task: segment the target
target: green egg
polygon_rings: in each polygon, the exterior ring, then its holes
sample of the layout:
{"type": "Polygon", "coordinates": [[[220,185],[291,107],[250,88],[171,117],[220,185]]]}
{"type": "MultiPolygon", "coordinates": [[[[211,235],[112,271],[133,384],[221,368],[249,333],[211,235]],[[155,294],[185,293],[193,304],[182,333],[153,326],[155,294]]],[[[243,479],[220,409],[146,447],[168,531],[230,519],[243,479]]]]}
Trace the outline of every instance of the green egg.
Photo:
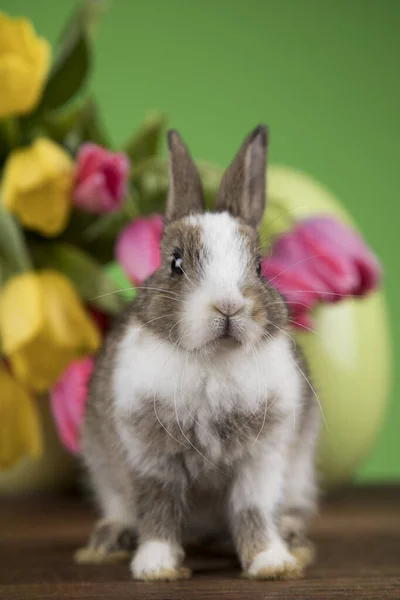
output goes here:
{"type": "MultiPolygon", "coordinates": [[[[312,380],[324,414],[324,421],[319,450],[319,465],[323,482],[327,488],[336,487],[350,480],[371,450],[381,429],[389,395],[392,357],[387,313],[383,291],[377,291],[364,298],[344,300],[337,304],[322,304],[315,312],[314,332],[296,333],[296,340],[303,349],[308,359],[312,375],[312,380]]],[[[266,249],[276,235],[288,229],[295,220],[307,218],[317,214],[329,214],[353,226],[352,220],[332,194],[310,177],[285,167],[271,166],[268,173],[268,206],[260,231],[266,249]]]]}

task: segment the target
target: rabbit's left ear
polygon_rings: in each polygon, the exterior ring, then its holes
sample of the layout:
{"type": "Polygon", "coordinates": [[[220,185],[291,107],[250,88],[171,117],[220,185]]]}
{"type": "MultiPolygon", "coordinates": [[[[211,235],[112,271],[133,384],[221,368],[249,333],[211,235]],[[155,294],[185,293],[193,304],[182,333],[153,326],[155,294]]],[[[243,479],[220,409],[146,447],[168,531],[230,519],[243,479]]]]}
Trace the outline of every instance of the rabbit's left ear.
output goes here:
{"type": "Polygon", "coordinates": [[[177,131],[169,130],[167,136],[169,155],[169,185],[166,210],[166,221],[172,221],[193,214],[204,212],[205,205],[202,185],[199,173],[188,149],[177,131]]]}
{"type": "Polygon", "coordinates": [[[216,197],[215,208],[216,212],[229,211],[233,216],[241,218],[248,224],[254,228],[258,227],[264,214],[266,199],[266,168],[268,137],[268,128],[264,125],[258,125],[247,137],[224,175],[216,197]]]}

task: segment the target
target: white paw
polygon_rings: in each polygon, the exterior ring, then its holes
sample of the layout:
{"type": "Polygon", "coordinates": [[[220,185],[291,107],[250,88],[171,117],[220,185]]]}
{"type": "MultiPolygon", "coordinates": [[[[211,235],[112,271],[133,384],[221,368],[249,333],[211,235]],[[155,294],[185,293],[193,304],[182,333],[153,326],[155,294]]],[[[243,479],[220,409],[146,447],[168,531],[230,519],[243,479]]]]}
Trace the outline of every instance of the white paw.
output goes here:
{"type": "Polygon", "coordinates": [[[292,556],[285,546],[282,541],[276,541],[266,550],[256,555],[247,571],[246,576],[253,578],[266,579],[274,579],[295,577],[300,575],[300,570],[298,566],[296,558],[292,556]]]}
{"type": "Polygon", "coordinates": [[[140,545],[131,563],[131,570],[134,578],[141,580],[172,580],[190,577],[190,572],[186,569],[179,568],[181,562],[183,557],[183,551],[167,542],[154,540],[148,541],[140,545]]]}

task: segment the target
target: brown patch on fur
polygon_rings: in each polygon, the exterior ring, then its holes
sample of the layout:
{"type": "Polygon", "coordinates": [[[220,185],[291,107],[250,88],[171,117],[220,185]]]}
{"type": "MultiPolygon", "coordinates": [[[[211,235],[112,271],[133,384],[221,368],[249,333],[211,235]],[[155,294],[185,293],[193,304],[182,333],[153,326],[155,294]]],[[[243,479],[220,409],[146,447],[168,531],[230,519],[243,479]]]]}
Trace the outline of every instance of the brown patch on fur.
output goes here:
{"type": "Polygon", "coordinates": [[[269,431],[281,417],[279,410],[279,402],[269,405],[262,402],[255,413],[246,412],[240,409],[241,403],[240,398],[237,399],[236,408],[211,419],[207,425],[201,425],[196,420],[196,413],[189,421],[177,423],[175,412],[157,398],[149,397],[133,415],[126,425],[132,429],[132,436],[138,439],[161,457],[167,457],[173,460],[179,459],[179,464],[175,463],[174,469],[178,470],[182,468],[186,469],[188,481],[191,482],[191,466],[194,460],[199,463],[199,469],[208,460],[213,462],[213,455],[220,453],[221,458],[218,466],[225,472],[225,467],[230,467],[251,447],[257,436],[261,438],[267,436],[269,431]],[[196,452],[196,448],[203,456],[196,452]],[[153,409],[156,402],[156,411],[153,409]],[[216,447],[220,452],[215,452],[216,447]]]}
{"type": "Polygon", "coordinates": [[[137,538],[136,532],[134,527],[129,527],[123,523],[107,520],[100,520],[94,528],[89,541],[89,546],[94,549],[101,549],[107,552],[120,551],[133,551],[136,546],[137,538]]]}
{"type": "Polygon", "coordinates": [[[204,256],[204,248],[201,243],[201,228],[198,226],[185,220],[180,220],[175,222],[165,229],[161,245],[164,259],[167,261],[168,273],[170,276],[170,259],[172,259],[173,252],[177,249],[180,251],[184,260],[184,269],[186,273],[189,268],[195,274],[198,270],[199,264],[204,256]]]}
{"type": "Polygon", "coordinates": [[[267,282],[263,281],[263,301],[264,301],[267,313],[267,322],[266,331],[270,336],[275,337],[284,331],[287,332],[288,328],[288,312],[286,303],[278,291],[267,282]]]}
{"type": "Polygon", "coordinates": [[[313,544],[307,537],[307,518],[299,511],[294,509],[281,516],[279,526],[282,537],[288,545],[290,551],[296,558],[300,567],[305,568],[309,566],[314,561],[315,555],[315,549],[313,544]]]}
{"type": "Polygon", "coordinates": [[[201,244],[201,231],[198,226],[179,220],[168,226],[165,230],[162,241],[162,264],[159,270],[144,283],[131,309],[140,320],[152,331],[167,341],[178,344],[181,336],[178,322],[181,318],[186,295],[199,280],[204,249],[201,244]],[[174,252],[178,250],[183,259],[182,267],[184,271],[182,275],[171,273],[171,266],[174,252]]]}
{"type": "Polygon", "coordinates": [[[250,297],[253,301],[253,308],[252,317],[259,325],[265,329],[266,337],[274,338],[280,335],[282,331],[287,332],[288,328],[288,314],[285,302],[277,290],[259,277],[258,279],[248,283],[242,292],[245,297],[250,297]]]}
{"type": "Polygon", "coordinates": [[[264,279],[257,275],[256,269],[257,265],[257,259],[259,255],[259,241],[258,236],[255,230],[240,219],[238,221],[239,233],[243,239],[247,240],[250,257],[248,267],[248,275],[246,284],[242,291],[243,295],[252,299],[254,304],[252,318],[265,328],[268,335],[275,337],[280,334],[280,329],[286,331],[288,324],[288,309],[285,301],[278,291],[264,279]]]}
{"type": "Polygon", "coordinates": [[[250,247],[250,251],[253,259],[255,259],[259,250],[259,240],[258,235],[256,230],[245,222],[245,221],[238,217],[237,219],[238,227],[239,232],[242,237],[248,240],[250,247]]]}
{"type": "Polygon", "coordinates": [[[79,549],[75,554],[74,558],[77,563],[92,563],[115,562],[123,561],[130,557],[137,545],[137,535],[134,527],[130,527],[123,523],[103,519],[96,524],[89,539],[87,547],[79,549]]]}
{"type": "Polygon", "coordinates": [[[247,570],[251,564],[256,555],[264,550],[268,546],[267,527],[266,522],[260,510],[256,508],[251,508],[231,516],[231,529],[234,543],[243,569],[247,570]]]}
{"type": "Polygon", "coordinates": [[[171,543],[179,545],[181,538],[182,528],[186,505],[186,479],[181,462],[177,458],[174,467],[175,476],[168,481],[161,481],[155,478],[147,478],[138,475],[135,480],[136,492],[136,504],[138,520],[138,531],[141,544],[146,540],[153,539],[167,540],[171,543]]]}
{"type": "Polygon", "coordinates": [[[112,413],[113,407],[113,400],[112,377],[115,367],[118,346],[126,331],[132,318],[132,309],[129,305],[125,310],[115,321],[96,359],[96,366],[90,382],[85,414],[80,434],[81,453],[90,479],[91,487],[96,490],[96,497],[102,516],[107,516],[107,500],[102,492],[103,486],[126,499],[126,504],[134,509],[134,500],[131,487],[125,482],[129,481],[129,470],[126,466],[125,456],[121,444],[114,443],[118,437],[112,413]]]}

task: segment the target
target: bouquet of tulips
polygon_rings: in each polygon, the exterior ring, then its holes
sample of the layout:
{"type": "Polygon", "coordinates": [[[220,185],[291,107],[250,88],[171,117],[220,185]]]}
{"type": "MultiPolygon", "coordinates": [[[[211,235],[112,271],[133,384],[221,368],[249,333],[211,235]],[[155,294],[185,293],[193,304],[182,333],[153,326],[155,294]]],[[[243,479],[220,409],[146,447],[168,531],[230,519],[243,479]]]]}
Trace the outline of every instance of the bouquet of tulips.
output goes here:
{"type": "MultiPolygon", "coordinates": [[[[64,444],[72,452],[78,452],[78,431],[85,405],[88,381],[93,368],[93,359],[111,320],[134,295],[136,289],[161,263],[159,244],[163,228],[162,211],[168,183],[167,165],[159,150],[165,127],[164,115],[152,114],[119,150],[113,148],[102,123],[96,103],[89,93],[88,80],[92,62],[91,41],[101,5],[93,0],[79,6],[62,33],[53,57],[49,43],[37,34],[29,21],[0,14],[0,71],[3,75],[0,108],[0,469],[10,468],[23,456],[39,456],[42,448],[41,427],[35,400],[40,395],[48,395],[57,428],[64,444]]],[[[318,303],[336,301],[347,295],[362,295],[376,286],[379,279],[379,265],[358,235],[347,226],[330,217],[322,216],[293,223],[283,235],[274,236],[273,225],[265,223],[262,227],[262,239],[273,240],[265,249],[262,273],[277,285],[291,306],[293,326],[312,329],[311,309],[318,303]]],[[[219,167],[200,161],[198,167],[204,183],[207,202],[210,207],[222,174],[219,167]]]]}

